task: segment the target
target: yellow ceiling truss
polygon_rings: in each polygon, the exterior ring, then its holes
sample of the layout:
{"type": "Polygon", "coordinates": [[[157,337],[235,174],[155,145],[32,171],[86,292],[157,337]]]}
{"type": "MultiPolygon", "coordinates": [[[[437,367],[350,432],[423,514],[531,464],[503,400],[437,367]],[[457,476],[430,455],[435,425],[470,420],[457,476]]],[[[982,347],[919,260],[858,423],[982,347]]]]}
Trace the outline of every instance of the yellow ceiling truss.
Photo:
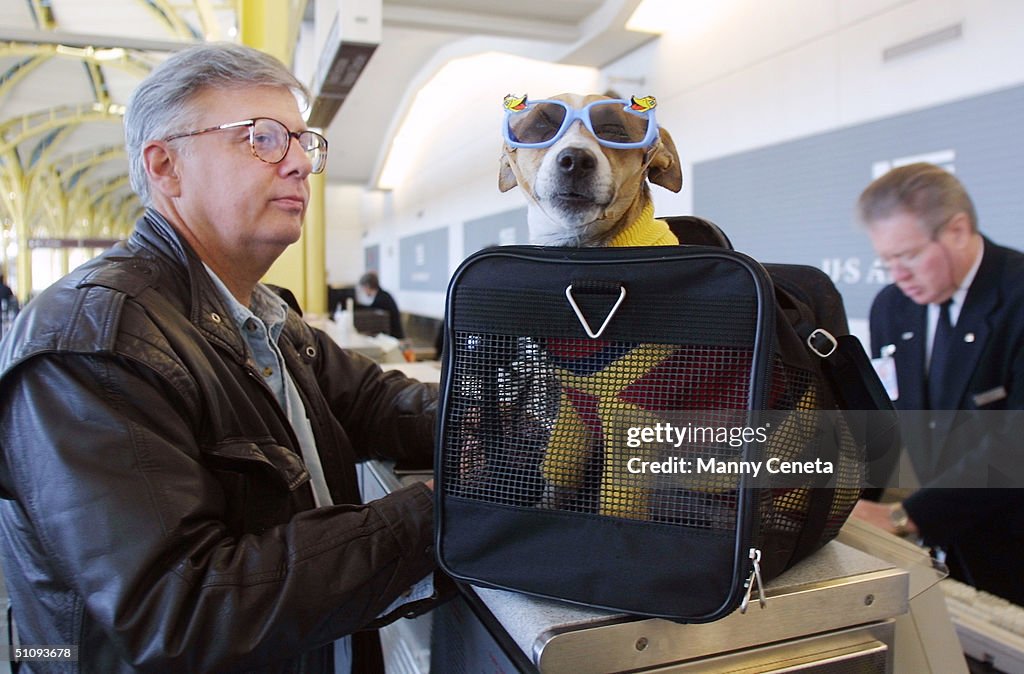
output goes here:
{"type": "Polygon", "coordinates": [[[57,26],[52,7],[50,3],[46,0],[31,0],[30,5],[35,23],[40,29],[47,30],[54,30],[57,26]]]}
{"type": "MultiPolygon", "coordinates": [[[[141,79],[150,71],[152,64],[145,55],[131,50],[82,48],[51,44],[0,43],[0,58],[14,58],[16,63],[0,76],[0,103],[15,94],[17,87],[51,59],[72,59],[82,63],[93,94],[93,102],[69,106],[59,106],[0,121],[0,214],[4,214],[3,227],[13,229],[23,223],[22,231],[34,238],[45,233],[55,234],[63,230],[82,212],[81,195],[89,193],[82,188],[88,181],[81,182],[75,197],[76,213],[55,213],[55,206],[69,203],[65,192],[68,180],[61,177],[66,168],[51,163],[51,157],[67,155],[63,145],[77,128],[94,123],[120,124],[124,106],[114,103],[102,69],[112,67],[141,79]]],[[[79,153],[85,157],[97,155],[106,158],[113,156],[108,148],[99,148],[79,153]]],[[[131,225],[127,223],[122,227],[127,232],[131,225]]],[[[123,149],[116,156],[123,159],[123,149]]]]}
{"type": "MultiPolygon", "coordinates": [[[[16,77],[19,82],[48,59],[54,57],[61,57],[73,59],[98,66],[117,68],[141,79],[147,75],[153,65],[142,53],[135,50],[116,48],[75,47],[59,44],[34,44],[15,42],[0,43],[0,58],[13,57],[29,57],[34,61],[30,69],[20,63],[11,75],[5,73],[0,79],[6,86],[8,79],[16,77]]],[[[7,92],[0,92],[0,99],[4,93],[9,93],[10,88],[7,92]]]]}
{"type": "Polygon", "coordinates": [[[90,122],[110,122],[119,123],[123,109],[119,106],[106,106],[96,103],[71,106],[60,106],[0,122],[0,156],[12,150],[17,150],[19,146],[37,136],[44,135],[53,130],[59,130],[69,126],[75,126],[90,122]]]}
{"type": "MultiPolygon", "coordinates": [[[[38,54],[20,61],[14,66],[0,76],[0,100],[4,100],[13,91],[15,87],[32,73],[49,60],[50,55],[38,54]]],[[[6,56],[7,46],[0,46],[0,58],[6,56]]]]}
{"type": "MultiPolygon", "coordinates": [[[[31,234],[37,238],[71,238],[73,225],[86,221],[97,223],[97,227],[111,229],[107,224],[97,222],[92,211],[99,189],[99,180],[91,177],[107,162],[123,162],[126,153],[122,147],[111,146],[89,150],[60,158],[32,170],[28,185],[27,211],[39,215],[31,234]]],[[[126,235],[129,227],[129,223],[121,223],[121,231],[126,235]]],[[[93,236],[92,232],[86,232],[86,236],[93,236]]]]}
{"type": "Polygon", "coordinates": [[[287,53],[293,52],[308,0],[123,0],[126,6],[143,7],[153,21],[135,36],[127,26],[123,39],[106,32],[95,35],[79,21],[66,17],[48,0],[25,0],[31,11],[32,27],[13,32],[15,41],[0,41],[0,269],[11,272],[19,297],[26,299],[32,287],[30,245],[45,245],[51,242],[126,238],[143,208],[130,188],[120,128],[113,134],[109,125],[121,126],[130,82],[142,80],[165,54],[195,42],[240,39],[243,5],[265,3],[289,24],[287,53]],[[58,83],[68,77],[85,78],[68,87],[63,101],[58,83]],[[79,70],[55,64],[60,61],[78,62],[79,70]],[[34,110],[31,101],[53,101],[34,110]]]}
{"type": "MultiPolygon", "coordinates": [[[[3,230],[2,240],[17,242],[16,264],[18,293],[24,299],[32,283],[29,241],[33,239],[102,238],[110,239],[125,238],[135,219],[115,222],[107,219],[128,213],[134,215],[142,208],[128,188],[123,148],[95,147],[79,151],[68,157],[72,146],[87,143],[88,137],[74,132],[100,124],[121,126],[124,106],[116,102],[107,84],[104,68],[113,67],[141,79],[153,67],[143,55],[124,50],[67,47],[62,45],[9,43],[0,45],[0,56],[15,64],[0,74],[0,105],[17,94],[18,88],[51,59],[70,59],[80,61],[91,92],[92,102],[51,107],[0,121],[0,226],[3,230]],[[101,165],[111,166],[111,159],[116,161],[115,177],[97,185],[90,175],[101,165]],[[123,193],[112,199],[118,189],[123,193]]],[[[12,264],[7,247],[0,254],[0,268],[9,269],[12,264]]],[[[98,138],[112,139],[121,135],[119,127],[116,133],[97,134],[98,138]]]]}
{"type": "Polygon", "coordinates": [[[202,39],[202,35],[184,19],[180,11],[171,3],[164,0],[138,0],[138,2],[155,16],[173,36],[182,39],[202,39]]]}
{"type": "MultiPolygon", "coordinates": [[[[92,184],[88,177],[99,166],[113,159],[123,159],[124,152],[122,148],[102,147],[81,152],[70,158],[61,155],[61,148],[70,136],[84,124],[100,121],[120,124],[117,106],[95,104],[52,109],[0,124],[0,160],[4,169],[0,174],[0,202],[12,222],[26,221],[28,235],[34,239],[45,234],[52,238],[93,209],[88,202],[99,200],[105,192],[92,184]],[[55,206],[60,206],[60,212],[54,212],[55,206]]],[[[127,185],[127,178],[122,164],[117,172],[127,185]]],[[[130,231],[131,223],[123,223],[121,227],[125,234],[130,231]]],[[[108,223],[96,222],[96,226],[110,229],[108,223]]]]}
{"type": "MultiPolygon", "coordinates": [[[[194,0],[191,4],[199,18],[202,35],[208,41],[217,41],[224,40],[226,36],[222,32],[220,24],[216,16],[216,12],[217,6],[207,0],[194,0]]],[[[222,6],[226,4],[234,10],[237,3],[218,3],[222,6]]],[[[184,6],[177,11],[183,11],[184,6]]]]}

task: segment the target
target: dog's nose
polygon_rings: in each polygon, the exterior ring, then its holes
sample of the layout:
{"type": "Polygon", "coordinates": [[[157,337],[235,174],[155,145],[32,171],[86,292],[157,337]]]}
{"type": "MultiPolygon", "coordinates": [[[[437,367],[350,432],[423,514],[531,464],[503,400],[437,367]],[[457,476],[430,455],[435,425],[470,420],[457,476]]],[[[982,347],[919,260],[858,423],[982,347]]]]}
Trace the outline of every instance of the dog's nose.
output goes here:
{"type": "Polygon", "coordinates": [[[565,148],[557,156],[557,165],[561,172],[578,176],[583,176],[592,172],[596,167],[596,159],[590,151],[580,148],[565,148]]]}

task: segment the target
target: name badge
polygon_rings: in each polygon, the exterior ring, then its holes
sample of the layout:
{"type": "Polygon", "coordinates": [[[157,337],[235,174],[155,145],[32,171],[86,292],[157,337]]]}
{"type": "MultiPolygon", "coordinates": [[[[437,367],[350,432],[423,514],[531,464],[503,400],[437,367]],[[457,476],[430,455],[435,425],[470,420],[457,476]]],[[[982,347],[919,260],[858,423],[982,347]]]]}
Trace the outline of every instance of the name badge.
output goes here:
{"type": "Polygon", "coordinates": [[[899,394],[896,372],[895,360],[891,354],[894,350],[889,350],[883,347],[882,352],[884,355],[878,358],[871,359],[871,362],[890,399],[893,401],[898,400],[899,394]]]}

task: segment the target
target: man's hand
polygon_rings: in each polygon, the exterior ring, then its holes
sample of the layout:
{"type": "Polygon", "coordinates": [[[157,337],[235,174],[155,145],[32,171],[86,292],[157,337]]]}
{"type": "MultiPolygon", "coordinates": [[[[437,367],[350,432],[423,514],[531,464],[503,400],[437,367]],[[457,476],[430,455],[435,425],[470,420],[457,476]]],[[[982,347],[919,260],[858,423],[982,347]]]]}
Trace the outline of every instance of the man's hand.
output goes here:
{"type": "Polygon", "coordinates": [[[850,514],[890,533],[897,535],[916,534],[918,530],[913,521],[908,518],[902,527],[897,527],[894,518],[894,509],[901,504],[886,504],[863,500],[858,501],[853,510],[850,514]]]}

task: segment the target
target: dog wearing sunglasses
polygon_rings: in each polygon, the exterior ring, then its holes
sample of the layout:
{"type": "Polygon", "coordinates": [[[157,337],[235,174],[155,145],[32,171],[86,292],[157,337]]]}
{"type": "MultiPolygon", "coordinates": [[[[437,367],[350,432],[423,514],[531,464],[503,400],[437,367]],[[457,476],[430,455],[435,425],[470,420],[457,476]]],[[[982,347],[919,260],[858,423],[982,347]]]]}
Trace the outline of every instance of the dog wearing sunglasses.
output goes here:
{"type": "MultiPolygon", "coordinates": [[[[677,151],[670,134],[655,123],[653,97],[622,99],[596,95],[562,94],[539,102],[512,95],[505,97],[504,143],[499,172],[499,189],[504,192],[518,185],[528,198],[528,222],[531,244],[592,247],[678,245],[678,241],[665,222],[654,218],[649,182],[677,192],[682,188],[682,175],[677,151]]],[[[544,339],[542,348],[547,366],[560,384],[558,406],[539,469],[546,486],[541,506],[575,509],[582,493],[596,489],[596,509],[604,515],[647,520],[650,491],[641,481],[624,479],[628,474],[626,462],[638,452],[605,440],[625,436],[622,410],[628,406],[631,421],[648,419],[653,426],[660,403],[627,398],[626,389],[644,389],[643,380],[661,378],[674,357],[674,348],[651,344],[619,344],[600,340],[544,339]],[[622,371],[645,373],[632,382],[622,383],[622,371]],[[599,485],[592,484],[594,472],[600,471],[599,485]],[[608,415],[600,410],[619,410],[608,415]]]]}
{"type": "Polygon", "coordinates": [[[654,220],[649,182],[678,193],[682,186],[682,174],[676,146],[667,130],[658,127],[654,115],[656,103],[653,97],[618,99],[597,95],[562,94],[542,101],[531,101],[525,96],[508,96],[505,100],[504,145],[500,161],[499,188],[503,193],[519,185],[528,199],[528,223],[531,243],[556,246],[576,246],[657,245],[678,243],[664,222],[654,220]]]}

